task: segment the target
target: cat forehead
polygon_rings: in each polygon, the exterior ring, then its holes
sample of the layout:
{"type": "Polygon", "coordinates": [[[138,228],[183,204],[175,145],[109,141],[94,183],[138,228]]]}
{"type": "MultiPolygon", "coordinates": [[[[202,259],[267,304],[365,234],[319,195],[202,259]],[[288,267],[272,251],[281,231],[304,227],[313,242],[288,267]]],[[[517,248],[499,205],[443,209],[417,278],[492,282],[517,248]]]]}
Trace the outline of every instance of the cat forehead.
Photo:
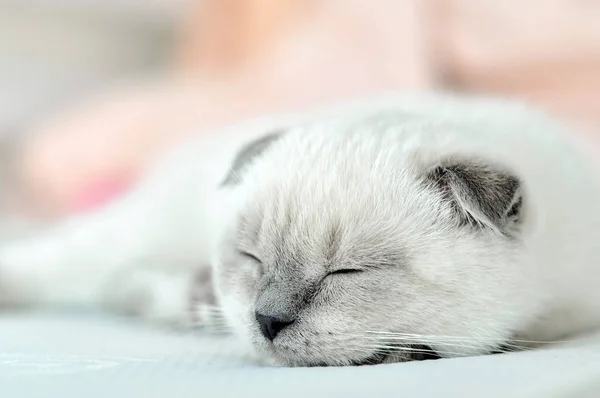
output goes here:
{"type": "Polygon", "coordinates": [[[345,195],[321,198],[312,197],[305,199],[287,195],[271,195],[265,200],[253,201],[254,206],[247,206],[240,216],[238,224],[238,241],[250,248],[258,251],[270,261],[272,265],[283,269],[314,268],[319,269],[343,265],[367,267],[378,267],[403,264],[408,256],[408,249],[414,244],[421,245],[433,224],[424,218],[430,217],[430,211],[411,210],[408,205],[403,209],[398,209],[403,205],[395,201],[383,201],[371,202],[372,198],[367,193],[366,198],[351,198],[345,195]],[[417,221],[418,217],[424,217],[423,222],[417,221]],[[411,216],[403,216],[403,212],[408,212],[411,216]]]}
{"type": "Polygon", "coordinates": [[[304,202],[320,202],[324,205],[341,201],[347,197],[347,202],[361,199],[371,201],[378,201],[373,195],[393,194],[399,190],[420,189],[418,182],[418,174],[410,155],[398,142],[382,139],[389,137],[376,136],[348,131],[324,131],[316,129],[298,132],[281,137],[265,155],[257,160],[244,183],[244,192],[253,197],[261,197],[261,202],[267,203],[282,199],[289,201],[295,199],[304,202]]]}
{"type": "Polygon", "coordinates": [[[299,245],[314,248],[313,253],[325,253],[331,250],[323,243],[343,238],[338,244],[351,244],[359,248],[364,241],[366,247],[372,247],[371,239],[379,239],[381,243],[401,228],[408,233],[413,229],[421,229],[420,219],[428,220],[431,216],[431,209],[436,205],[434,195],[424,185],[407,157],[399,156],[403,153],[380,141],[370,141],[356,134],[305,134],[283,137],[265,157],[259,159],[240,187],[239,216],[239,227],[243,237],[255,243],[261,240],[272,242],[292,241],[299,245]]]}

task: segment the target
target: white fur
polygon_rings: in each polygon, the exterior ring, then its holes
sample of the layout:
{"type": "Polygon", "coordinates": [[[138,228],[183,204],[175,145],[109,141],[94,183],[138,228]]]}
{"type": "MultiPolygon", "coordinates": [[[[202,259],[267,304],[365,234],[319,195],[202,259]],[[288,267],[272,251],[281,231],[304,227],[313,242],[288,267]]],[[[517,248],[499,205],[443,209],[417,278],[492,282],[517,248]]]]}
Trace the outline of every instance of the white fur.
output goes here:
{"type": "MultiPolygon", "coordinates": [[[[429,281],[460,284],[455,265],[462,262],[461,274],[475,273],[480,262],[494,268],[495,283],[466,286],[472,293],[473,311],[496,310],[477,307],[477,291],[486,305],[506,305],[506,312],[488,317],[491,343],[504,337],[503,323],[519,328],[510,331],[526,339],[549,340],[600,326],[600,293],[598,289],[600,249],[596,237],[600,221],[597,208],[600,198],[594,173],[564,137],[561,125],[521,105],[480,98],[464,99],[440,95],[400,97],[392,96],[291,115],[260,119],[202,136],[174,151],[129,195],[102,211],[67,221],[36,236],[0,246],[0,298],[9,303],[32,305],[108,305],[130,312],[132,302],[147,297],[135,311],[155,320],[185,321],[190,287],[183,281],[199,267],[208,267],[215,258],[218,273],[220,251],[241,212],[255,201],[288,195],[293,187],[282,184],[277,192],[270,190],[274,181],[292,180],[305,184],[301,199],[308,210],[300,215],[316,232],[327,223],[327,211],[320,220],[309,211],[321,178],[329,168],[357,169],[357,181],[377,187],[368,198],[357,196],[358,205],[379,206],[387,194],[389,179],[377,180],[377,174],[359,175],[362,165],[351,158],[359,153],[371,161],[380,161],[382,175],[399,170],[396,189],[406,188],[417,199],[421,193],[403,183],[402,170],[424,169],[447,155],[479,156],[499,162],[516,171],[526,183],[527,217],[522,236],[524,249],[515,265],[502,263],[504,254],[497,256],[491,240],[489,253],[481,250],[487,243],[466,241],[456,252],[443,250],[453,243],[448,236],[432,236],[431,250],[420,261],[419,269],[429,281]],[[287,126],[299,126],[258,160],[241,186],[230,189],[217,189],[238,150],[247,142],[266,133],[287,126]],[[364,130],[388,129],[385,159],[379,158],[365,130],[352,137],[359,140],[348,152],[332,156],[333,165],[311,157],[326,144],[343,151],[345,138],[327,140],[322,134],[351,130],[356,127],[364,130]],[[394,115],[391,120],[372,118],[366,124],[363,119],[383,114],[394,115]],[[494,303],[487,298],[510,297],[510,303],[494,303]],[[502,289],[505,274],[507,291],[489,291],[485,289],[502,289]]],[[[247,314],[252,297],[222,287],[222,277],[216,285],[228,319],[244,338],[257,339],[247,314]]],[[[389,213],[389,228],[400,225],[416,234],[425,218],[413,218],[411,226],[389,213]]],[[[448,333],[470,333],[458,326],[462,319],[454,319],[448,333]]],[[[330,318],[317,320],[323,325],[337,322],[335,313],[329,312],[330,318]]],[[[476,333],[485,335],[486,324],[481,324],[476,333]]],[[[343,199],[334,205],[345,206],[343,199]]],[[[425,207],[437,204],[422,202],[425,207]]]]}

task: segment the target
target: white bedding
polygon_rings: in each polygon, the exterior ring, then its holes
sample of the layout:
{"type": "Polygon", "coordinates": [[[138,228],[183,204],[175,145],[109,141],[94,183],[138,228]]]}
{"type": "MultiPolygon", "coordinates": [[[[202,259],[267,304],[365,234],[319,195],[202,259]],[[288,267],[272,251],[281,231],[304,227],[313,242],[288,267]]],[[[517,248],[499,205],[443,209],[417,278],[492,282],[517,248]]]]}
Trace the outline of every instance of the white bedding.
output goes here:
{"type": "Polygon", "coordinates": [[[260,367],[235,356],[235,342],[228,338],[196,333],[180,333],[158,330],[133,322],[93,315],[40,313],[36,314],[4,314],[0,316],[0,397],[70,397],[109,398],[225,397],[351,397],[356,396],[431,397],[600,397],[600,334],[543,350],[500,355],[386,365],[338,368],[276,368],[260,367]]]}

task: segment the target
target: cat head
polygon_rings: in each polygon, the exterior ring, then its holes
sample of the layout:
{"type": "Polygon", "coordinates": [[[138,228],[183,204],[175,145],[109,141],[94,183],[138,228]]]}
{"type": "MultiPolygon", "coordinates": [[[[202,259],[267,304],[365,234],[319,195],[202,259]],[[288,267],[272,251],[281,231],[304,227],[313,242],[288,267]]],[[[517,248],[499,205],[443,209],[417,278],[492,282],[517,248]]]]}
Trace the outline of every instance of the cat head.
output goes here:
{"type": "Polygon", "coordinates": [[[519,264],[523,253],[522,226],[528,220],[521,179],[509,170],[485,159],[465,154],[430,154],[426,143],[411,133],[411,125],[382,128],[368,124],[349,128],[314,127],[268,135],[243,149],[223,183],[219,212],[222,221],[214,249],[215,284],[225,316],[238,335],[252,344],[257,353],[286,366],[349,365],[401,361],[433,356],[446,357],[484,354],[500,349],[532,311],[527,295],[527,279],[519,264]]]}

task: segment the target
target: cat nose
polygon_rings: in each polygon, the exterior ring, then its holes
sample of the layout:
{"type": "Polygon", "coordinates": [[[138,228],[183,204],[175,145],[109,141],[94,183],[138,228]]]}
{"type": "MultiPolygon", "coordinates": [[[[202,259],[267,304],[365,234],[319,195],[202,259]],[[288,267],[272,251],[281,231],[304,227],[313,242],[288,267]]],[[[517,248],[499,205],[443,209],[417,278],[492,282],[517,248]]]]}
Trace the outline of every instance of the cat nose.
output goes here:
{"type": "Polygon", "coordinates": [[[264,337],[271,341],[276,337],[278,333],[286,327],[292,324],[295,320],[289,320],[274,316],[266,315],[262,314],[258,312],[255,312],[255,316],[260,328],[260,330],[264,337]]]}

